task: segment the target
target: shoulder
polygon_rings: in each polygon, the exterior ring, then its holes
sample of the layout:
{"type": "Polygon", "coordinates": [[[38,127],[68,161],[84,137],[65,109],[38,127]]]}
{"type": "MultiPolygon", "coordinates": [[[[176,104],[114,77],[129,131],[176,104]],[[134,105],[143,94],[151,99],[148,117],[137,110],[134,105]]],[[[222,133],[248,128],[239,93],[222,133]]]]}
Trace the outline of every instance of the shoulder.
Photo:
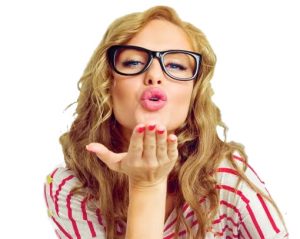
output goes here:
{"type": "Polygon", "coordinates": [[[83,195],[73,193],[73,189],[81,183],[73,171],[65,167],[58,167],[46,176],[46,181],[44,185],[44,195],[49,217],[55,229],[55,231],[59,238],[90,238],[95,237],[100,238],[104,238],[104,228],[99,210],[95,207],[89,207],[90,204],[94,203],[89,200],[83,195]]]}
{"type": "Polygon", "coordinates": [[[274,204],[273,204],[264,196],[271,197],[263,180],[249,164],[239,155],[235,154],[232,159],[224,159],[219,166],[216,171],[217,188],[219,191],[220,203],[219,210],[219,214],[217,218],[219,229],[223,229],[222,226],[229,228],[231,227],[235,227],[235,231],[240,233],[247,237],[262,238],[283,238],[286,233],[284,224],[274,204]],[[238,170],[239,169],[244,172],[247,180],[242,179],[238,170]]]}
{"type": "Polygon", "coordinates": [[[56,168],[50,173],[46,176],[46,182],[49,187],[56,190],[54,190],[57,194],[69,192],[76,186],[80,183],[78,178],[76,177],[75,173],[66,167],[61,166],[56,168]]]}
{"type": "MultiPolygon", "coordinates": [[[[240,175],[239,170],[243,172],[246,177],[257,187],[261,190],[265,190],[265,184],[264,182],[256,172],[254,168],[243,158],[237,153],[235,153],[231,159],[225,158],[222,160],[216,171],[216,177],[218,184],[222,184],[234,187],[236,187],[236,185],[240,179],[240,175]]],[[[245,183],[242,179],[241,184],[245,183]]]]}
{"type": "Polygon", "coordinates": [[[56,167],[51,173],[46,176],[45,189],[45,197],[46,203],[49,209],[49,214],[54,214],[54,212],[59,216],[61,210],[68,206],[67,204],[71,200],[81,201],[83,196],[77,195],[73,195],[72,189],[79,184],[79,180],[71,170],[65,167],[56,167]]]}
{"type": "Polygon", "coordinates": [[[66,167],[61,166],[56,168],[53,171],[47,175],[46,180],[48,185],[52,185],[52,187],[62,187],[62,185],[64,189],[71,188],[80,182],[79,181],[78,179],[72,171],[66,167]]]}

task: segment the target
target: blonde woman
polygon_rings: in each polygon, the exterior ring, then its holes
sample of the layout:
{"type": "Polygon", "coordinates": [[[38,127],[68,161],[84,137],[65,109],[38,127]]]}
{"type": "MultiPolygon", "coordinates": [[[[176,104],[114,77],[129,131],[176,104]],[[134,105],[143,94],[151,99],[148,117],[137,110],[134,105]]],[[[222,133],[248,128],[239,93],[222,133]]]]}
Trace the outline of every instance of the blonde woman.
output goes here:
{"type": "Polygon", "coordinates": [[[48,175],[45,187],[45,194],[49,215],[55,227],[55,232],[59,238],[125,238],[129,239],[214,238],[284,238],[288,237],[280,212],[266,190],[264,184],[247,162],[247,158],[242,146],[236,143],[219,140],[216,130],[217,125],[223,127],[226,134],[226,128],[221,120],[220,111],[211,99],[213,93],[210,84],[216,61],[214,53],[205,36],[198,28],[181,20],[172,8],[159,6],[143,12],[130,14],[118,19],[111,24],[88,64],[79,82],[80,95],[77,101],[76,117],[69,131],[60,137],[65,159],[66,167],[58,168],[48,175]]]}

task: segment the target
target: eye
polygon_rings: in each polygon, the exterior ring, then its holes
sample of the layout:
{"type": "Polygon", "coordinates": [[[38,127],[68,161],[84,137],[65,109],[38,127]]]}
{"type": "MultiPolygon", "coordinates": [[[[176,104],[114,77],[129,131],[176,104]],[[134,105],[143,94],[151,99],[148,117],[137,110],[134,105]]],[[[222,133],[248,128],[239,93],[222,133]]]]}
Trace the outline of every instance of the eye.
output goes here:
{"type": "Polygon", "coordinates": [[[143,66],[144,64],[143,62],[134,60],[126,60],[128,61],[123,61],[122,64],[123,67],[134,67],[143,66]]]}
{"type": "Polygon", "coordinates": [[[176,63],[168,63],[165,67],[169,69],[170,70],[176,70],[185,71],[187,69],[184,65],[176,63]]]}

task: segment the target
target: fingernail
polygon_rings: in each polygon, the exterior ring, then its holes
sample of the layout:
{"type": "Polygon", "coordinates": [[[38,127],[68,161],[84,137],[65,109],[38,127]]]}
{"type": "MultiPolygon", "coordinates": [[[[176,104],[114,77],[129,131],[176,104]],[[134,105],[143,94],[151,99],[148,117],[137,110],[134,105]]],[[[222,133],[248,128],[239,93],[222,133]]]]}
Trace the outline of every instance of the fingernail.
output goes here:
{"type": "Polygon", "coordinates": [[[86,144],[86,148],[89,152],[96,153],[96,151],[100,150],[99,149],[99,145],[96,146],[94,143],[91,143],[87,145],[86,144]]]}
{"type": "Polygon", "coordinates": [[[145,130],[145,126],[141,126],[137,128],[138,133],[143,133],[145,130]]]}
{"type": "Polygon", "coordinates": [[[165,129],[161,128],[159,129],[157,129],[157,133],[159,134],[163,134],[165,131],[165,129]]]}
{"type": "Polygon", "coordinates": [[[174,135],[170,135],[168,139],[170,142],[175,142],[177,139],[178,138],[174,135]]]}
{"type": "Polygon", "coordinates": [[[150,125],[148,125],[148,130],[150,130],[151,131],[155,129],[156,125],[154,124],[150,125]]]}
{"type": "Polygon", "coordinates": [[[90,152],[94,152],[94,151],[93,147],[89,144],[90,145],[86,145],[86,150],[90,152]]]}

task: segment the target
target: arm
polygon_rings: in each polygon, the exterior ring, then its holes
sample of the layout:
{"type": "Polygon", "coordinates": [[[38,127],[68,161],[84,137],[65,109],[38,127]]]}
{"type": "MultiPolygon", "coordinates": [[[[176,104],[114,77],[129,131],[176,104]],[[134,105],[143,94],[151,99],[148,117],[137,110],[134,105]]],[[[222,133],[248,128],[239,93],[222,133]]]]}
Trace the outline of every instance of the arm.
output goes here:
{"type": "Polygon", "coordinates": [[[132,239],[149,238],[154,239],[163,238],[164,221],[165,211],[167,185],[166,181],[155,186],[147,188],[138,188],[131,185],[129,187],[129,202],[128,215],[126,235],[126,239],[132,239]]]}

